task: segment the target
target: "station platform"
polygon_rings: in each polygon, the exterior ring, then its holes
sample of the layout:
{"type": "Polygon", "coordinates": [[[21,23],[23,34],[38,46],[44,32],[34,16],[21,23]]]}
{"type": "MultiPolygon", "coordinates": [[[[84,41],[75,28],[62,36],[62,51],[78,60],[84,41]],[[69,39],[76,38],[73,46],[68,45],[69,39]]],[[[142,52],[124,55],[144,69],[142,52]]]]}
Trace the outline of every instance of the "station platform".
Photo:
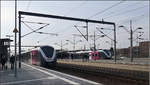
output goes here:
{"type": "Polygon", "coordinates": [[[25,64],[26,63],[22,63],[22,67],[21,69],[17,69],[17,77],[14,77],[14,70],[11,70],[9,66],[7,70],[0,70],[0,85],[102,85],[102,84],[92,81],[78,77],[70,75],[56,71],[52,70],[37,66],[25,64]]]}
{"type": "Polygon", "coordinates": [[[83,72],[91,73],[104,74],[108,75],[117,76],[123,78],[130,79],[138,81],[140,80],[148,82],[149,80],[149,65],[145,65],[141,64],[143,65],[135,64],[128,64],[130,63],[126,64],[128,63],[123,64],[119,63],[108,63],[108,61],[104,62],[97,62],[91,61],[87,62],[83,62],[79,60],[69,60],[65,59],[67,60],[61,60],[61,59],[56,62],[58,63],[57,66],[65,69],[72,69],[81,70],[83,72]]]}
{"type": "Polygon", "coordinates": [[[95,61],[84,61],[84,62],[81,60],[73,60],[69,59],[71,60],[65,59],[61,59],[57,61],[58,63],[63,64],[67,64],[78,65],[85,66],[100,67],[110,68],[119,69],[127,70],[140,71],[149,72],[149,65],[131,63],[120,63],[116,62],[118,63],[110,62],[108,62],[113,60],[105,60],[97,61],[99,60],[95,61]],[[102,61],[104,62],[101,62],[102,61]]]}

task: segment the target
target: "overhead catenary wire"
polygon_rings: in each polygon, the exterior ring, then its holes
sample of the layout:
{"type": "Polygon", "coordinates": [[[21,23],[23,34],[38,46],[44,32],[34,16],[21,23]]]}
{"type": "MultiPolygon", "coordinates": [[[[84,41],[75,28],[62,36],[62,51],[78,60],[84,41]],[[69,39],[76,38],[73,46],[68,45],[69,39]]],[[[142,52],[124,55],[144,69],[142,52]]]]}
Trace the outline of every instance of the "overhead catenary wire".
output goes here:
{"type": "Polygon", "coordinates": [[[37,33],[42,34],[46,34],[58,36],[59,35],[55,33],[51,33],[43,32],[34,32],[37,33]]]}
{"type": "Polygon", "coordinates": [[[33,31],[23,35],[23,36],[20,37],[24,37],[37,31],[40,30],[49,25],[50,24],[47,24],[35,30],[33,30],[33,31]]]}
{"type": "Polygon", "coordinates": [[[94,15],[87,17],[89,18],[87,19],[92,18],[105,12],[111,9],[112,8],[117,6],[124,2],[126,0],[124,0],[119,2],[115,4],[114,4],[111,6],[101,11],[96,13],[94,15]]]}
{"type": "Polygon", "coordinates": [[[50,24],[48,23],[37,22],[27,21],[20,21],[22,22],[26,23],[24,22],[29,23],[40,24],[50,24]]]}
{"type": "MultiPolygon", "coordinates": [[[[69,10],[65,15],[65,17],[67,13],[68,16],[69,12],[70,14],[72,10],[73,12],[75,8],[77,9],[78,8],[86,4],[86,1],[84,1],[76,7],[72,8],[73,9],[69,10]]],[[[59,33],[65,31],[67,30],[63,30],[71,27],[73,27],[73,25],[69,26],[68,26],[56,33],[59,33]]],[[[78,21],[76,24],[79,23],[78,21]]]]}
{"type": "Polygon", "coordinates": [[[133,9],[125,11],[122,12],[117,14],[106,17],[102,18],[105,19],[112,18],[112,17],[120,15],[130,13],[128,12],[133,12],[140,9],[147,7],[148,6],[144,6],[140,7],[133,9]]]}
{"type": "MultiPolygon", "coordinates": [[[[91,18],[98,15],[109,10],[110,9],[124,2],[126,0],[123,0],[118,3],[114,4],[111,6],[95,14],[97,14],[97,15],[93,15],[87,18],[91,18]]],[[[135,4],[139,4],[139,2],[137,3],[135,4]]],[[[60,31],[58,32],[62,32],[64,31],[60,31]]],[[[141,3],[142,2],[140,2],[140,3],[141,3]]]]}
{"type": "MultiPolygon", "coordinates": [[[[54,33],[41,32],[34,32],[37,33],[42,34],[46,34],[58,36],[58,34],[54,33]]],[[[34,29],[33,29],[28,25],[24,22],[23,22],[30,30],[34,31],[34,29]]]]}
{"type": "MultiPolygon", "coordinates": [[[[120,1],[120,2],[113,5],[97,13],[89,17],[88,18],[88,19],[98,15],[105,12],[106,11],[124,2],[122,1],[120,1]]],[[[83,34],[79,31],[81,30],[77,29],[82,35],[85,39],[85,35],[84,37],[83,34]]]]}
{"type": "Polygon", "coordinates": [[[123,24],[124,23],[128,23],[130,19],[131,21],[132,20],[135,22],[140,20],[144,18],[142,17],[146,17],[145,14],[143,14],[141,15],[136,16],[129,18],[131,19],[127,18],[127,19],[120,20],[117,22],[121,22],[123,24]]]}
{"type": "MultiPolygon", "coordinates": [[[[65,27],[64,29],[61,30],[59,32],[56,32],[58,34],[58,33],[61,33],[61,32],[66,31],[65,29],[72,27],[73,25],[65,27]]],[[[85,5],[86,1],[84,1],[76,7],[76,10],[78,7],[81,7],[81,6],[85,5]]],[[[65,13],[65,16],[66,16],[66,14],[68,14],[71,13],[71,11],[74,11],[75,7],[70,10],[67,13],[65,13]]],[[[58,25],[57,21],[55,25],[58,25]]],[[[54,30],[55,26],[53,27],[54,30]]],[[[45,37],[45,38],[48,38],[48,37],[45,37]]],[[[69,31],[67,30],[67,31],[69,31]]],[[[69,29],[70,30],[70,29],[69,29]]]]}
{"type": "MultiPolygon", "coordinates": [[[[121,9],[126,9],[126,7],[129,7],[134,6],[138,4],[141,4],[141,1],[138,2],[133,4],[127,5],[126,4],[124,8],[121,9]]],[[[117,12],[115,11],[119,12],[123,10],[114,10],[113,12],[107,13],[107,15],[111,15],[112,14],[117,12]]]]}
{"type": "MultiPolygon", "coordinates": [[[[144,18],[141,17],[144,17],[145,14],[140,15],[136,16],[129,18],[131,19],[123,19],[122,21],[122,19],[116,22],[122,22],[120,23],[115,24],[118,25],[118,26],[122,24],[128,23],[129,20],[134,20],[134,22],[138,21],[144,18]]],[[[108,28],[109,28],[109,27],[108,26],[108,28]]],[[[111,32],[112,32],[112,31],[111,30],[111,32]]],[[[110,34],[110,33],[109,32],[109,34],[110,34]]]]}
{"type": "Polygon", "coordinates": [[[24,22],[22,20],[22,23],[26,26],[28,26],[26,27],[33,31],[35,29],[33,29],[28,25],[24,22]]]}
{"type": "MultiPolygon", "coordinates": [[[[66,15],[67,13],[67,15],[73,11],[74,11],[75,8],[77,9],[78,8],[82,6],[87,2],[85,1],[83,1],[83,2],[76,7],[75,7],[70,10],[66,13],[65,12],[65,17],[66,15]]],[[[68,26],[66,27],[62,30],[61,30],[58,32],[57,33],[63,32],[64,30],[65,29],[70,27],[72,26],[68,26]]],[[[55,22],[58,23],[56,25],[59,23],[55,22]]]]}
{"type": "Polygon", "coordinates": [[[105,36],[112,40],[113,41],[115,40],[111,38],[98,28],[95,28],[101,33],[105,35],[103,36],[105,36]]]}
{"type": "MultiPolygon", "coordinates": [[[[105,8],[105,11],[102,11],[98,13],[98,14],[106,11],[122,3],[124,2],[122,1],[118,2],[120,3],[115,4],[110,7],[109,6],[106,10],[105,8]]],[[[67,30],[62,29],[64,30],[62,30],[56,33],[59,33],[67,30]]],[[[82,3],[78,6],[82,6],[83,3],[84,5],[84,2],[82,3]]],[[[68,28],[67,26],[65,29],[68,28]]],[[[71,27],[70,25],[69,27],[71,27]]],[[[96,13],[96,15],[97,15],[97,14],[96,13]]]]}
{"type": "MultiPolygon", "coordinates": [[[[65,29],[64,31],[66,31],[65,29]]],[[[63,32],[62,30],[61,32],[63,32]]]]}

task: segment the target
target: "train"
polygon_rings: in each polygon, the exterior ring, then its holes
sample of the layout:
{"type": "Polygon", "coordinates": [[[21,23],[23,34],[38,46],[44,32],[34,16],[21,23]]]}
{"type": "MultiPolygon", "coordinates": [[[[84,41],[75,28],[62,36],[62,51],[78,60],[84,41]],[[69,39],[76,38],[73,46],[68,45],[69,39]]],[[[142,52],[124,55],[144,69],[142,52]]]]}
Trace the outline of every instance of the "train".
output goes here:
{"type": "Polygon", "coordinates": [[[70,52],[64,51],[66,52],[61,52],[57,53],[57,57],[60,59],[71,59],[72,57],[70,56],[73,56],[73,59],[82,59],[83,58],[85,54],[89,56],[87,57],[91,60],[107,59],[112,59],[113,54],[112,53],[110,50],[105,50],[104,48],[104,50],[90,51],[91,50],[87,51],[82,51],[74,52],[70,52]]]}
{"type": "Polygon", "coordinates": [[[112,59],[112,55],[113,56],[111,52],[112,51],[106,50],[99,50],[97,51],[93,52],[95,51],[90,52],[90,57],[88,58],[92,60],[105,59],[112,59]]]}
{"type": "Polygon", "coordinates": [[[30,64],[37,65],[45,67],[50,66],[55,66],[57,62],[56,49],[55,51],[54,47],[50,46],[42,46],[38,47],[34,49],[30,50],[32,51],[25,52],[21,54],[22,59],[22,63],[23,62],[30,64]]]}

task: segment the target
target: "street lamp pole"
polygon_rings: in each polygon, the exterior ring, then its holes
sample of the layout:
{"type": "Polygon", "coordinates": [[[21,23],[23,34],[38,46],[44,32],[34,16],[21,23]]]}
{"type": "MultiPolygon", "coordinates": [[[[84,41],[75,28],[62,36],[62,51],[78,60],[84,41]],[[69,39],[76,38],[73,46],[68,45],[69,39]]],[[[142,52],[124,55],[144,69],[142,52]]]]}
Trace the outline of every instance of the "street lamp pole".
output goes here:
{"type": "Polygon", "coordinates": [[[132,21],[130,19],[130,54],[131,62],[133,62],[133,34],[132,25],[132,21]]]}
{"type": "Polygon", "coordinates": [[[15,77],[17,77],[17,59],[16,48],[16,44],[17,32],[18,32],[17,27],[17,0],[15,0],[15,29],[13,31],[15,34],[15,77]]]}
{"type": "Polygon", "coordinates": [[[144,29],[140,27],[136,29],[133,31],[132,26],[132,21],[130,19],[130,31],[129,31],[125,28],[126,27],[122,25],[118,27],[123,27],[130,35],[130,54],[131,62],[133,62],[133,36],[134,32],[138,30],[139,29],[144,29]]]}
{"type": "Polygon", "coordinates": [[[114,50],[115,62],[116,64],[117,59],[116,46],[116,24],[114,24],[114,50]]]}

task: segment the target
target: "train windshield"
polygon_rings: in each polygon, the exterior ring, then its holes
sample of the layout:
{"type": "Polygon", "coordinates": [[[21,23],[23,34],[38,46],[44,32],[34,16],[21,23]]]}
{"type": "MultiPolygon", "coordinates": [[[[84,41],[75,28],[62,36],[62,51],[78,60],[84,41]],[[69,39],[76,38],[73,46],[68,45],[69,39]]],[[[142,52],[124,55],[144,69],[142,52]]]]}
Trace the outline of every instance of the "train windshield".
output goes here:
{"type": "Polygon", "coordinates": [[[47,46],[43,46],[45,47],[41,47],[41,48],[45,54],[47,58],[48,57],[52,57],[53,56],[54,48],[47,46]]]}
{"type": "Polygon", "coordinates": [[[107,55],[110,55],[110,51],[109,50],[105,50],[103,51],[107,53],[107,55]]]}

